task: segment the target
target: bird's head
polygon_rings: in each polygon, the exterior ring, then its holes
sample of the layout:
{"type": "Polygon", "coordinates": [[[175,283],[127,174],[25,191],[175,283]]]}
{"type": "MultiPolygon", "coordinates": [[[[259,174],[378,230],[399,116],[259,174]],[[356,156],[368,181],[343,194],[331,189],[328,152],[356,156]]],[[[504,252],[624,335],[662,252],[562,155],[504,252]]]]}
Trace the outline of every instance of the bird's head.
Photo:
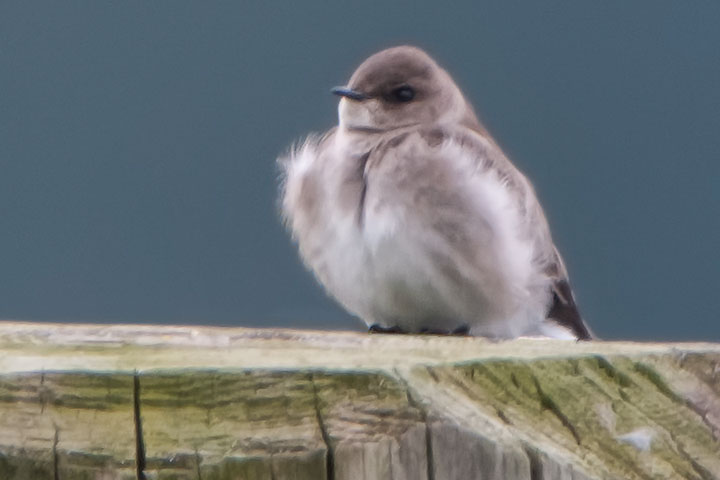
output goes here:
{"type": "Polygon", "coordinates": [[[469,115],[474,119],[472,109],[465,100],[460,90],[449,75],[431,58],[422,50],[409,46],[401,46],[384,50],[373,55],[363,62],[353,74],[347,86],[335,87],[332,92],[342,97],[339,106],[339,126],[352,130],[385,131],[414,125],[441,122],[461,121],[469,115]]]}

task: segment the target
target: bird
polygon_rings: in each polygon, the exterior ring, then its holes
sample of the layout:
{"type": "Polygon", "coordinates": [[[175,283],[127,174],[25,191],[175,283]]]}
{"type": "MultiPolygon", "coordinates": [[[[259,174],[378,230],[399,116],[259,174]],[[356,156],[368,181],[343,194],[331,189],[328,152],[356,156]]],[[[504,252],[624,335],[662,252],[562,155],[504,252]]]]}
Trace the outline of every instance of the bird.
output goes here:
{"type": "Polygon", "coordinates": [[[282,217],[303,261],[331,296],[348,311],[363,320],[371,332],[481,336],[495,340],[531,337],[589,340],[595,337],[579,313],[564,262],[552,240],[548,223],[531,183],[511,162],[478,119],[470,103],[450,75],[419,47],[403,45],[376,52],[359,65],[346,85],[330,90],[339,97],[337,125],[323,134],[311,134],[277,159],[281,172],[279,203],[282,217]]]}

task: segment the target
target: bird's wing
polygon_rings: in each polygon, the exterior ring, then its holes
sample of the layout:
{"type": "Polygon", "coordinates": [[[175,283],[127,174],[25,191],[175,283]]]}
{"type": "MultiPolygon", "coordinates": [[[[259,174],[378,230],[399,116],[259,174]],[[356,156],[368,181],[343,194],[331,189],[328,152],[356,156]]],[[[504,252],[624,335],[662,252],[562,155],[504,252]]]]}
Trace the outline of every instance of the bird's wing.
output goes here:
{"type": "Polygon", "coordinates": [[[569,330],[580,340],[591,340],[594,335],[582,318],[576,304],[565,265],[551,238],[550,231],[546,218],[531,184],[525,177],[509,160],[485,129],[471,126],[463,128],[456,134],[461,135],[460,143],[475,145],[484,153],[477,157],[482,159],[484,168],[495,169],[511,188],[516,189],[519,206],[526,213],[528,228],[526,234],[530,236],[535,244],[536,256],[534,260],[545,272],[551,280],[552,300],[547,315],[548,319],[569,330]]]}
{"type": "Polygon", "coordinates": [[[546,267],[546,272],[553,281],[552,286],[552,302],[547,314],[547,318],[568,329],[574,333],[579,340],[590,340],[596,338],[582,318],[577,307],[572,290],[570,286],[568,275],[561,257],[557,249],[553,247],[555,260],[546,267]]]}

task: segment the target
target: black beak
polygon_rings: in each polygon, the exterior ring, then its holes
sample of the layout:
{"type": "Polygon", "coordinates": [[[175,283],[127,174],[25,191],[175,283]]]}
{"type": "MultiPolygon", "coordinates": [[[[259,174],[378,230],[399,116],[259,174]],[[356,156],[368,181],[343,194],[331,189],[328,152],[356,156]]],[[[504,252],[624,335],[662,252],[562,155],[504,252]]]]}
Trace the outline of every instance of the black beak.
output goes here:
{"type": "Polygon", "coordinates": [[[361,92],[356,91],[344,86],[337,87],[331,88],[331,92],[336,95],[348,98],[352,100],[359,101],[365,100],[371,97],[361,92]]]}

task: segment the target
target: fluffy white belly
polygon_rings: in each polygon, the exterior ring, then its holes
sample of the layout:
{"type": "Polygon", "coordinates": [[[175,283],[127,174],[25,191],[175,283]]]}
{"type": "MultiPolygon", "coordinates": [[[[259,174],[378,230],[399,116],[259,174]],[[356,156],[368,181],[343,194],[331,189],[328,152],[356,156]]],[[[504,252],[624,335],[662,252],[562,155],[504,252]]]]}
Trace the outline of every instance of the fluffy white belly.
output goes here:
{"type": "Polygon", "coordinates": [[[368,177],[367,195],[361,224],[347,224],[332,249],[336,257],[326,262],[336,280],[327,286],[339,300],[368,323],[388,327],[397,326],[406,331],[435,330],[451,331],[466,325],[473,334],[497,337],[513,337],[533,331],[533,324],[541,324],[550,295],[545,276],[536,271],[532,264],[533,251],[531,240],[522,238],[519,227],[520,215],[504,184],[492,173],[467,172],[460,167],[454,173],[458,176],[445,180],[456,183],[454,198],[460,205],[452,205],[445,199],[418,200],[418,192],[395,185],[389,185],[383,171],[368,177]]]}
{"type": "Polygon", "coordinates": [[[303,181],[311,181],[324,186],[308,218],[297,214],[292,219],[300,248],[304,258],[330,293],[350,311],[358,315],[369,325],[400,328],[411,332],[425,329],[447,331],[466,326],[473,335],[507,338],[535,333],[544,320],[550,294],[548,278],[533,264],[533,241],[523,236],[523,217],[517,201],[494,170],[479,171],[475,159],[469,158],[461,146],[449,143],[442,146],[439,155],[453,160],[440,172],[432,171],[437,163],[422,162],[411,155],[404,155],[412,162],[405,164],[392,163],[390,156],[365,173],[363,193],[357,195],[353,209],[344,208],[348,192],[355,188],[347,181],[349,169],[343,170],[338,162],[319,164],[308,151],[308,163],[296,162],[297,170],[289,175],[285,202],[291,201],[295,191],[301,193],[303,181]]]}

